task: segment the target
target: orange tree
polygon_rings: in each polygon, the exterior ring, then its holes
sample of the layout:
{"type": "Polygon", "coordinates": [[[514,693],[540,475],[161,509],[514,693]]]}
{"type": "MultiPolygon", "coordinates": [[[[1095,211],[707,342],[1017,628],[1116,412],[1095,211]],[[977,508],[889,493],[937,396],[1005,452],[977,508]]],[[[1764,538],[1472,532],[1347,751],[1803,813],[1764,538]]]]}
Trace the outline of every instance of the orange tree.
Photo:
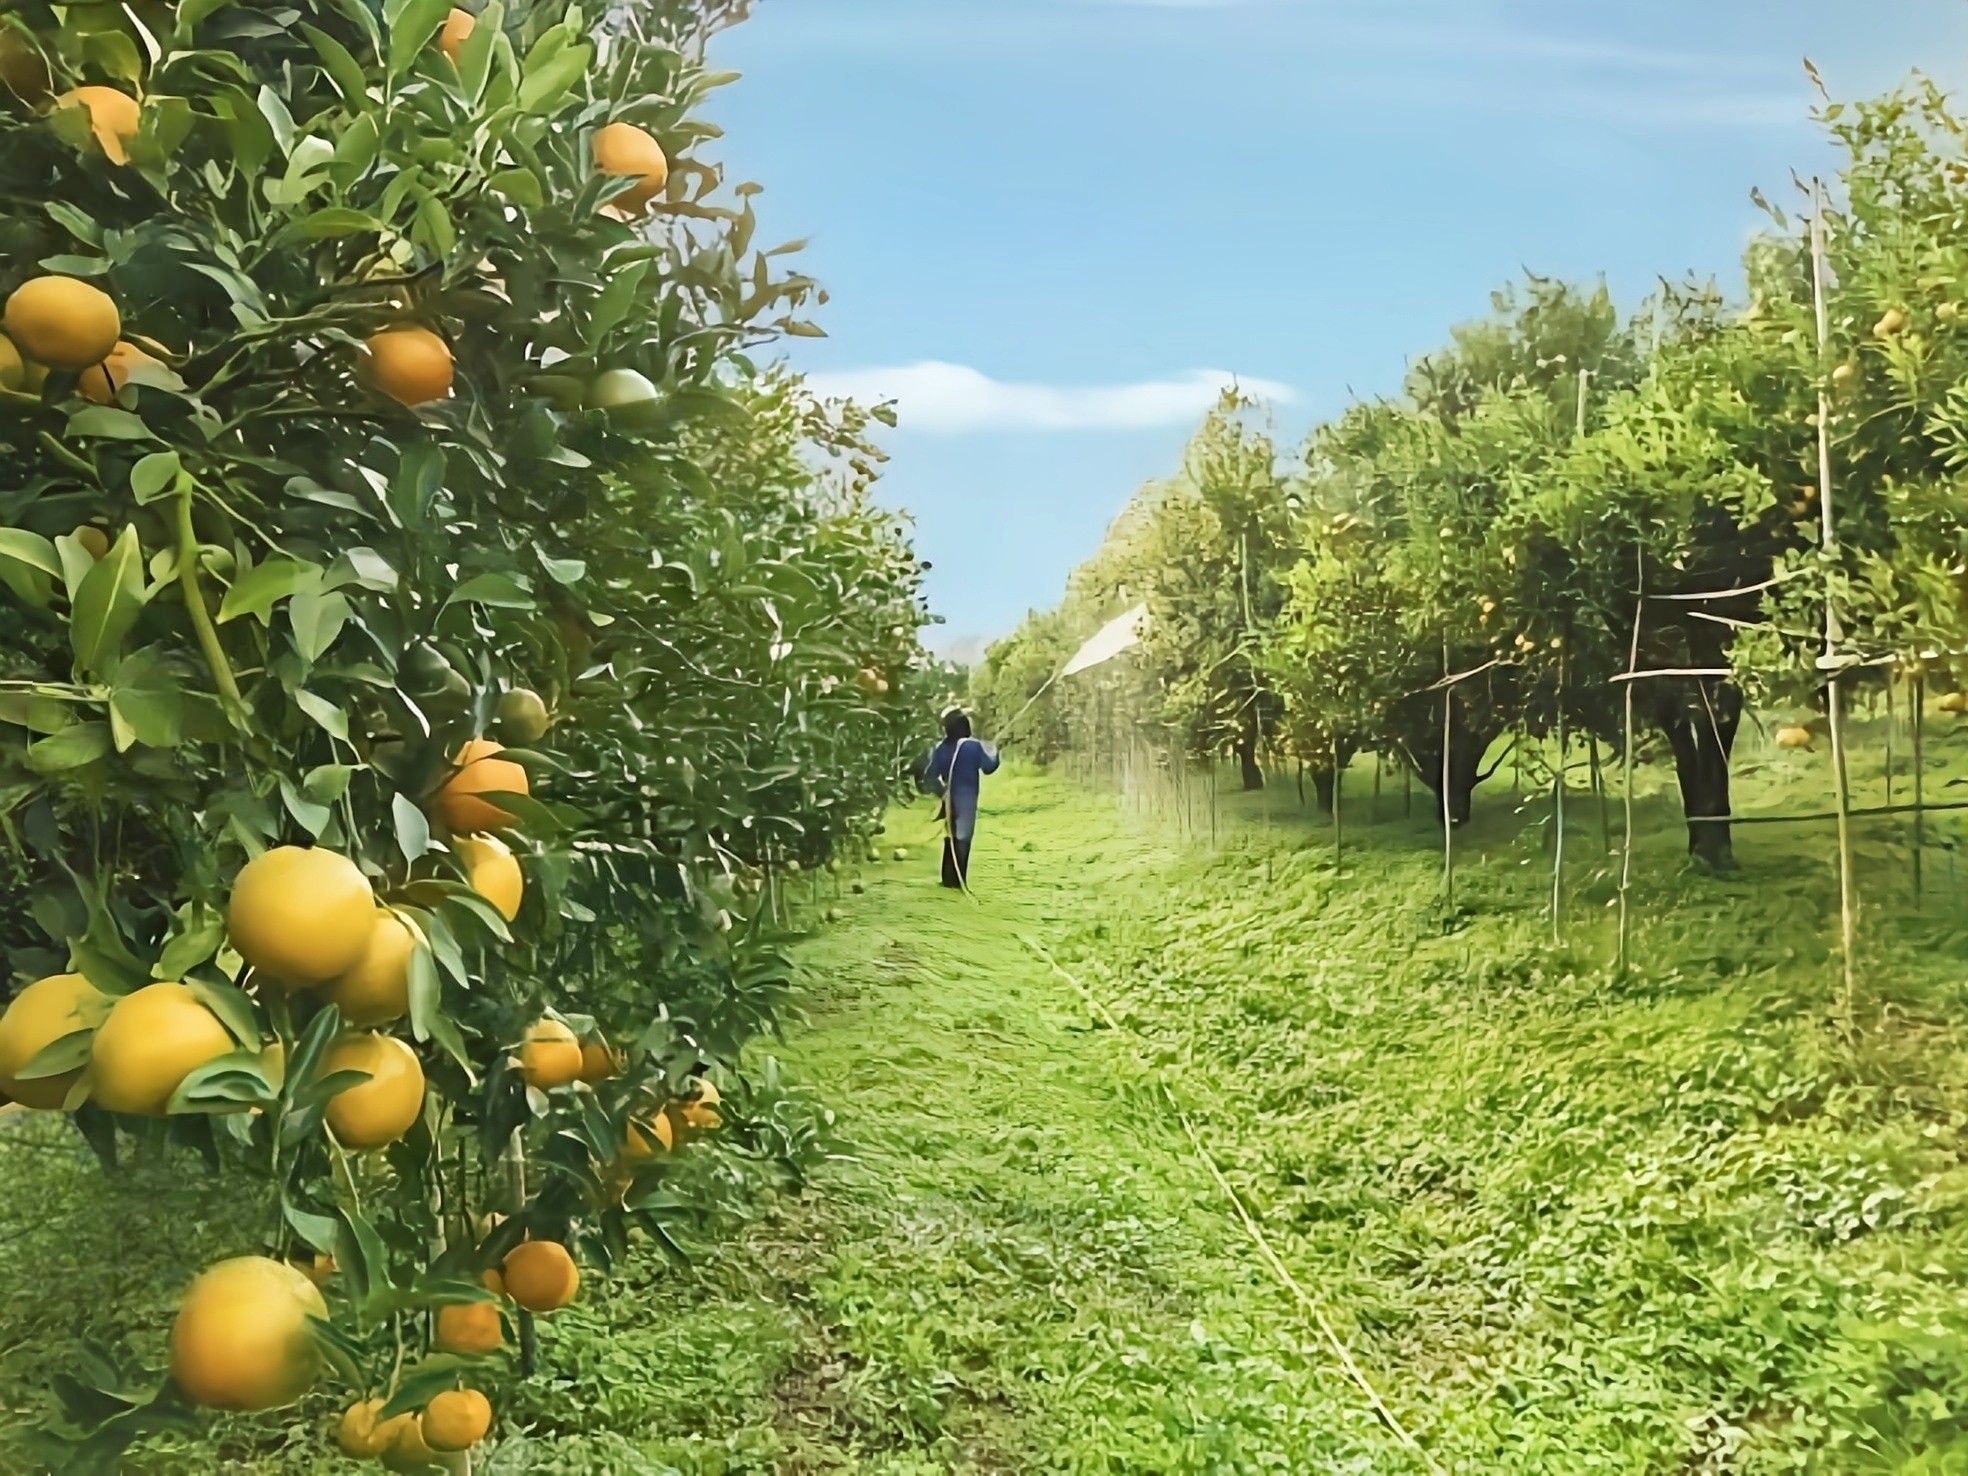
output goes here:
{"type": "Polygon", "coordinates": [[[901,528],[868,500],[875,460],[861,416],[749,361],[817,293],[754,246],[751,194],[701,158],[704,12],[677,0],[599,18],[558,0],[453,10],[445,0],[305,0],[281,10],[193,0],[177,5],[0,8],[0,523],[4,836],[0,937],[17,993],[0,1024],[0,1089],[25,1105],[68,1112],[102,1155],[177,1144],[264,1178],[266,1257],[214,1268],[186,1297],[162,1385],[106,1367],[62,1382],[61,1464],[83,1470],[194,1405],[254,1409],[293,1399],[324,1357],[373,1402],[351,1408],[345,1446],[413,1466],[481,1427],[474,1400],[432,1402],[577,1289],[576,1261],[606,1265],[638,1226],[662,1241],[706,1207],[675,1187],[671,1150],[714,1127],[763,1155],[800,1151],[725,1071],[771,1013],[783,974],[750,898],[769,868],[865,834],[894,786],[921,684],[919,569],[901,528]],[[287,1270],[335,1266],[323,1297],[287,1270]]]}

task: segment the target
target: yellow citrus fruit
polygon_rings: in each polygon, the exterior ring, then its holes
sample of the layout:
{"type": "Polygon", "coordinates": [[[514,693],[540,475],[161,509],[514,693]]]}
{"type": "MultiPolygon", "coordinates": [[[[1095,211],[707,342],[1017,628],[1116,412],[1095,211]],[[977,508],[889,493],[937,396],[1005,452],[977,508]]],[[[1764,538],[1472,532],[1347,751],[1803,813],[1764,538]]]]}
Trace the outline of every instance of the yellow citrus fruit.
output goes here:
{"type": "Polygon", "coordinates": [[[454,6],[449,12],[436,38],[438,47],[451,61],[456,62],[460,51],[476,27],[476,17],[470,12],[454,6]]]}
{"type": "Polygon", "coordinates": [[[493,1412],[485,1394],[473,1389],[445,1391],[432,1398],[422,1414],[421,1431],[425,1444],[436,1452],[453,1452],[467,1450],[484,1438],[490,1428],[493,1412]]]}
{"type": "Polygon", "coordinates": [[[401,1018],[408,1010],[409,970],[417,939],[409,923],[392,909],[378,907],[363,953],[349,970],[327,985],[324,994],[339,1007],[346,1024],[369,1029],[401,1018]]]}
{"type": "Polygon", "coordinates": [[[221,1262],[199,1275],[181,1301],[171,1338],[171,1373],[191,1403],[209,1408],[242,1411],[264,1410],[293,1402],[312,1384],[318,1367],[318,1355],[308,1318],[328,1315],[321,1292],[302,1272],[268,1257],[248,1256],[221,1262]]]}
{"type": "Polygon", "coordinates": [[[393,1423],[378,1424],[378,1416],[387,1403],[382,1398],[371,1398],[352,1405],[345,1411],[339,1423],[337,1434],[337,1444],[342,1453],[356,1459],[373,1459],[383,1454],[389,1442],[389,1435],[385,1435],[385,1426],[393,1423]]]}
{"type": "Polygon", "coordinates": [[[455,833],[462,834],[497,830],[513,823],[513,815],[481,796],[487,793],[530,794],[527,771],[515,761],[494,757],[503,751],[503,746],[491,740],[476,739],[466,743],[453,758],[454,771],[437,793],[432,804],[439,818],[455,833]]]}
{"type": "Polygon", "coordinates": [[[418,325],[383,330],[367,340],[364,376],[369,386],[405,405],[415,407],[446,398],[452,391],[454,368],[451,349],[439,335],[418,325]]]}
{"type": "Polygon", "coordinates": [[[4,312],[4,330],[23,358],[51,368],[79,372],[103,362],[117,345],[121,330],[120,314],[110,296],[92,285],[66,276],[39,276],[26,281],[9,296],[4,312]]]}
{"type": "Polygon", "coordinates": [[[437,1455],[424,1440],[418,1416],[412,1412],[385,1422],[390,1443],[381,1458],[382,1466],[391,1471],[425,1471],[437,1464],[437,1455]]]}
{"type": "Polygon", "coordinates": [[[722,1120],[716,1109],[721,1101],[718,1089],[708,1078],[697,1077],[688,1095],[671,1105],[683,1127],[692,1132],[711,1131],[721,1126],[722,1120]]]}
{"type": "Polygon", "coordinates": [[[0,1093],[26,1107],[47,1110],[60,1108],[83,1068],[53,1076],[21,1080],[18,1075],[43,1049],[73,1032],[98,1026],[111,1007],[111,1001],[79,974],[59,974],[38,980],[21,991],[0,1016],[0,1093]]]}
{"type": "Polygon", "coordinates": [[[621,1058],[605,1041],[595,1038],[583,1043],[581,1050],[582,1061],[578,1079],[585,1083],[592,1085],[611,1078],[619,1072],[622,1063],[621,1058]]]}
{"type": "Polygon", "coordinates": [[[544,1091],[568,1085],[579,1078],[583,1062],[581,1047],[572,1030],[559,1020],[543,1019],[528,1028],[520,1050],[520,1069],[528,1085],[544,1091]]]}
{"type": "Polygon", "coordinates": [[[513,1248],[503,1262],[503,1273],[508,1295],[521,1307],[536,1313],[549,1312],[565,1306],[574,1300],[579,1288],[579,1270],[565,1246],[553,1241],[527,1241],[513,1248]]]}
{"type": "Polygon", "coordinates": [[[0,388],[16,392],[24,390],[26,383],[26,365],[19,351],[8,337],[0,336],[0,388]]]}
{"type": "Polygon", "coordinates": [[[425,1079],[419,1058],[407,1044],[391,1036],[364,1033],[342,1037],[328,1051],[321,1062],[323,1075],[344,1071],[367,1071],[371,1079],[340,1091],[327,1104],[325,1117],[337,1140],[346,1147],[365,1150],[382,1147],[402,1137],[419,1118],[424,1105],[425,1079]]]}
{"type": "Polygon", "coordinates": [[[498,1307],[490,1303],[449,1304],[437,1310],[435,1342],[438,1349],[462,1355],[477,1355],[494,1351],[503,1345],[503,1330],[498,1307]]]}
{"type": "Polygon", "coordinates": [[[601,174],[637,179],[637,183],[611,199],[610,205],[628,215],[640,214],[663,190],[668,181],[669,163],[661,145],[648,131],[627,122],[612,122],[596,131],[592,145],[595,167],[601,174]]]}
{"type": "Polygon", "coordinates": [[[1791,750],[1809,748],[1813,740],[1812,735],[1808,729],[1800,725],[1791,724],[1778,728],[1775,735],[1776,744],[1781,749],[1791,750]]]}
{"type": "Polygon", "coordinates": [[[129,162],[128,145],[140,131],[141,109],[136,99],[114,88],[90,84],[67,92],[56,99],[56,111],[78,106],[86,110],[97,143],[111,162],[121,165],[129,162]]]}
{"type": "Polygon", "coordinates": [[[549,730],[550,716],[543,699],[529,688],[516,687],[502,694],[496,709],[496,719],[501,737],[522,746],[538,741],[549,730]]]}
{"type": "Polygon", "coordinates": [[[107,1112],[154,1116],[165,1115],[172,1094],[191,1071],[236,1048],[230,1033],[189,987],[176,981],[151,984],[116,1000],[92,1039],[92,1099],[107,1112]]]}
{"type": "Polygon", "coordinates": [[[157,366],[161,361],[127,341],[119,341],[102,363],[87,370],[80,377],[78,387],[85,397],[98,403],[109,403],[126,384],[133,369],[144,365],[157,366]]]}
{"type": "Polygon", "coordinates": [[[618,1163],[632,1168],[652,1159],[658,1151],[672,1151],[675,1141],[674,1130],[666,1113],[659,1111],[647,1117],[633,1119],[626,1125],[623,1144],[618,1157],[618,1163]]]}
{"type": "Polygon", "coordinates": [[[1903,331],[1907,324],[1906,314],[1898,307],[1888,309],[1876,323],[1873,329],[1875,336],[1883,339],[1890,338],[1903,331]]]}
{"type": "Polygon", "coordinates": [[[290,985],[321,984],[345,973],[364,956],[378,915],[372,889],[358,867],[346,857],[324,848],[280,847],[267,851],[243,867],[235,880],[227,914],[231,945],[254,969],[290,985]]]}
{"type": "Polygon", "coordinates": [[[486,1268],[481,1273],[480,1277],[482,1284],[496,1295],[503,1296],[505,1292],[503,1277],[499,1270],[495,1268],[486,1268]]]}
{"type": "Polygon", "coordinates": [[[516,918],[523,897],[524,879],[520,864],[509,848],[497,836],[489,835],[465,835],[456,842],[457,854],[470,886],[494,906],[508,922],[516,918]]]}

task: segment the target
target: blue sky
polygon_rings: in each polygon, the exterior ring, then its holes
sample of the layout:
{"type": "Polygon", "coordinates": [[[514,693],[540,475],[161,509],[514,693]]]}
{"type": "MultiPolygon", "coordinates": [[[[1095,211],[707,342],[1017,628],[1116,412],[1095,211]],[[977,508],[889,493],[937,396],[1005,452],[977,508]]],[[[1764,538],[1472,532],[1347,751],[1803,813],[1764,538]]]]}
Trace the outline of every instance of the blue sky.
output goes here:
{"type": "Polygon", "coordinates": [[[1142,480],[1167,473],[1223,375],[1269,394],[1281,436],[1294,440],[1351,396],[1396,390],[1407,362],[1486,309],[1488,291],[1526,269],[1577,279],[1604,273],[1623,302],[1637,302],[1660,275],[1716,274],[1733,286],[1736,258],[1757,222],[1750,187],[1787,202],[1790,175],[1829,165],[1800,61],[1809,55],[1837,96],[1876,92],[1918,67],[1953,85],[1968,62],[1968,3],[1958,0],[907,0],[762,0],[754,17],[718,41],[713,62],[746,74],[713,101],[732,173],[763,183],[761,236],[812,240],[801,264],[830,290],[825,339],[795,342],[789,358],[828,386],[901,400],[884,497],[913,513],[942,626],[931,644],[960,651],[1056,601],[1065,577],[1142,480]]]}

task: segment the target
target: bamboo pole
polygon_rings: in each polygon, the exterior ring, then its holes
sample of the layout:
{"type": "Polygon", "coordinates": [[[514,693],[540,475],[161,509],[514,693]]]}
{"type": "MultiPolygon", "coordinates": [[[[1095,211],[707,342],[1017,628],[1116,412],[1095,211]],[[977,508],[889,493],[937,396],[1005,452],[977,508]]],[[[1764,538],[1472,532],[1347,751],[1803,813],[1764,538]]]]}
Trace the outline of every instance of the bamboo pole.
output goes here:
{"type": "Polygon", "coordinates": [[[1567,736],[1563,693],[1565,653],[1560,651],[1557,711],[1557,731],[1558,749],[1553,781],[1553,810],[1554,830],[1551,920],[1554,943],[1562,943],[1562,894],[1564,859],[1565,791],[1567,748],[1567,736]]]}
{"type": "MultiPolygon", "coordinates": [[[[1828,586],[1824,614],[1824,663],[1828,673],[1827,698],[1838,822],[1837,852],[1840,904],[1842,980],[1841,1014],[1846,1031],[1853,1029],[1856,1003],[1856,902],[1849,812],[1850,800],[1844,728],[1839,646],[1842,638],[1841,624],[1828,586]]],[[[1817,444],[1822,550],[1828,562],[1837,549],[1830,453],[1829,339],[1825,290],[1826,262],[1824,223],[1825,197],[1821,181],[1814,181],[1810,239],[1812,259],[1812,295],[1819,356],[1817,444]]]]}
{"type": "MultiPolygon", "coordinates": [[[[1634,698],[1636,683],[1629,681],[1623,685],[1623,827],[1621,865],[1618,888],[1616,969],[1622,977],[1628,971],[1629,902],[1634,832],[1634,698]]],[[[1635,611],[1629,658],[1629,673],[1637,670],[1644,604],[1644,550],[1636,539],[1635,611]]]]}
{"type": "Polygon", "coordinates": [[[1912,728],[1911,737],[1914,805],[1912,854],[1911,861],[1913,890],[1916,909],[1920,907],[1923,893],[1924,803],[1924,674],[1911,677],[1909,697],[1912,728]]]}
{"type": "MultiPolygon", "coordinates": [[[[1444,894],[1445,908],[1452,913],[1454,908],[1454,860],[1450,798],[1452,715],[1452,684],[1443,687],[1443,723],[1440,808],[1443,831],[1444,863],[1444,894]]],[[[1447,636],[1443,635],[1443,663],[1445,677],[1450,672],[1447,636]]]]}
{"type": "Polygon", "coordinates": [[[1340,872],[1342,860],[1343,834],[1342,809],[1343,776],[1339,761],[1339,746],[1336,737],[1331,743],[1331,756],[1333,767],[1333,823],[1334,845],[1334,870],[1336,875],[1340,872]]]}

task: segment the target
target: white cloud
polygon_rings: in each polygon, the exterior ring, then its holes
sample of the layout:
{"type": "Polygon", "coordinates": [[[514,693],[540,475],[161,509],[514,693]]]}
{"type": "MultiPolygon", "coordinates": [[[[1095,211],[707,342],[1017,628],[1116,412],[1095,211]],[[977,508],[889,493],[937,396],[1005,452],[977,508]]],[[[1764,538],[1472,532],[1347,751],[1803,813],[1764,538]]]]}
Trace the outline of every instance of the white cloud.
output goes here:
{"type": "Polygon", "coordinates": [[[1190,422],[1211,407],[1223,389],[1236,385],[1253,398],[1280,403],[1293,399],[1291,387],[1272,381],[1239,377],[1223,370],[1200,370],[1165,379],[1107,386],[1070,386],[998,381],[969,366],[936,361],[924,361],[904,366],[866,368],[809,375],[810,386],[823,396],[849,398],[865,403],[895,400],[903,428],[935,434],[959,434],[994,429],[1074,431],[1139,429],[1190,422]]]}

